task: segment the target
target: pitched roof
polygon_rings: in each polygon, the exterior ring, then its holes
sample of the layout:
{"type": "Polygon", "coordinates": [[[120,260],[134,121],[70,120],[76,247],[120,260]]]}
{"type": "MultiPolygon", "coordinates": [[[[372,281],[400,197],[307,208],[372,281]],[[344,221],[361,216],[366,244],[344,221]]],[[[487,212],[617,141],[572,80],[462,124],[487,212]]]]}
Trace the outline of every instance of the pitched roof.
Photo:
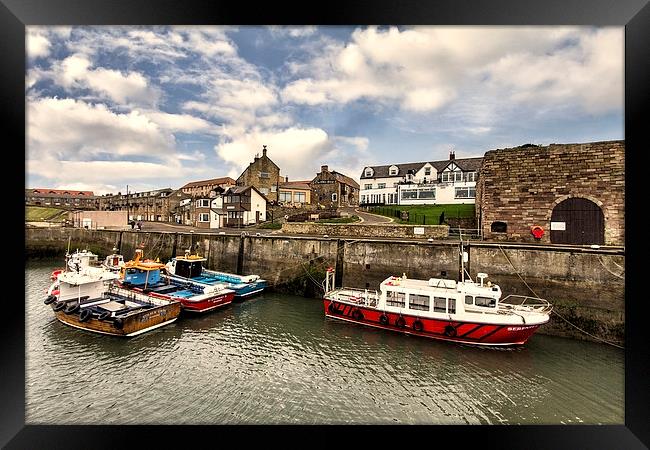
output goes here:
{"type": "Polygon", "coordinates": [[[332,174],[335,175],[336,179],[340,182],[346,184],[355,188],[358,189],[360,188],[359,184],[351,178],[335,171],[331,171],[332,174]]]}
{"type": "Polygon", "coordinates": [[[484,157],[475,157],[471,158],[459,158],[451,160],[429,161],[410,163],[394,164],[378,166],[365,166],[360,177],[362,179],[378,178],[401,177],[405,176],[409,170],[416,172],[422,168],[427,162],[433,166],[439,172],[443,170],[453,161],[462,171],[476,171],[480,169],[481,163],[484,157]],[[389,168],[393,166],[399,167],[396,175],[389,175],[389,168]],[[365,176],[365,169],[369,167],[374,171],[372,176],[365,176]]]}
{"type": "Polygon", "coordinates": [[[26,189],[27,193],[38,194],[46,194],[61,195],[82,196],[86,197],[87,196],[94,196],[94,193],[91,191],[87,191],[67,190],[39,188],[40,189],[26,189]]]}
{"type": "Polygon", "coordinates": [[[198,181],[190,182],[180,188],[181,189],[191,188],[196,187],[200,187],[208,185],[235,184],[235,180],[229,177],[223,177],[219,178],[198,181]]]}
{"type": "Polygon", "coordinates": [[[310,180],[304,180],[302,181],[293,181],[280,183],[279,187],[281,188],[292,189],[301,189],[310,190],[310,188],[309,184],[310,180]]]}
{"type": "Polygon", "coordinates": [[[249,186],[235,186],[228,189],[224,194],[224,195],[233,194],[241,194],[249,190],[254,190],[268,202],[268,200],[266,196],[262,193],[256,187],[252,185],[247,185],[249,186]]]}

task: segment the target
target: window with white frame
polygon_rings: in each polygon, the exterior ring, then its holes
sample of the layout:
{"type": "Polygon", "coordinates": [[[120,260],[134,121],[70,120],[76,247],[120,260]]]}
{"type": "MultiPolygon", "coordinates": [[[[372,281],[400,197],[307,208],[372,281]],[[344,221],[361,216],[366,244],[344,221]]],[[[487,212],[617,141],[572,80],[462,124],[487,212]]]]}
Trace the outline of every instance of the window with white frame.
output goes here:
{"type": "Polygon", "coordinates": [[[425,311],[429,311],[430,305],[430,297],[427,295],[409,294],[409,309],[425,311]]]}
{"type": "Polygon", "coordinates": [[[332,193],[331,197],[332,201],[332,202],[336,202],[338,198],[337,193],[332,193]]]}
{"type": "Polygon", "coordinates": [[[209,222],[209,213],[200,213],[199,216],[199,222],[209,222]]]}
{"type": "Polygon", "coordinates": [[[476,172],[469,172],[467,173],[466,174],[466,181],[471,182],[475,182],[476,180],[476,172]]]}
{"type": "Polygon", "coordinates": [[[391,291],[387,291],[386,296],[386,305],[394,307],[403,308],[405,307],[405,293],[391,291]]]}
{"type": "Polygon", "coordinates": [[[441,297],[434,297],[434,312],[446,312],[447,300],[447,298],[441,297]]]}
{"type": "Polygon", "coordinates": [[[371,168],[366,168],[364,173],[366,177],[371,177],[373,174],[373,169],[371,168]]]}
{"type": "Polygon", "coordinates": [[[436,192],[435,188],[423,188],[425,189],[420,189],[418,192],[418,198],[421,199],[431,199],[435,200],[436,196],[436,192]]]}
{"type": "Polygon", "coordinates": [[[369,190],[372,189],[372,184],[364,184],[364,188],[365,190],[369,190]]]}
{"type": "Polygon", "coordinates": [[[395,166],[391,166],[389,169],[389,175],[393,176],[398,174],[398,170],[400,170],[395,166]]]}
{"type": "Polygon", "coordinates": [[[453,180],[453,177],[450,176],[452,172],[446,171],[442,173],[441,177],[441,181],[444,182],[448,182],[453,180]]]}
{"type": "Polygon", "coordinates": [[[279,201],[286,202],[291,202],[292,194],[293,193],[289,192],[288,192],[283,191],[279,192],[279,201]]]}
{"type": "Polygon", "coordinates": [[[378,183],[378,189],[383,189],[387,186],[386,185],[385,183],[378,183]]]}
{"type": "Polygon", "coordinates": [[[467,198],[475,198],[476,196],[476,188],[474,187],[458,187],[456,188],[455,189],[455,197],[456,199],[467,198]]]}
{"type": "Polygon", "coordinates": [[[196,205],[197,208],[205,208],[209,207],[210,200],[208,199],[199,199],[201,200],[197,200],[196,205]]]}
{"type": "Polygon", "coordinates": [[[306,194],[303,192],[294,192],[294,197],[293,195],[294,201],[294,202],[299,203],[304,203],[306,199],[306,194]]]}
{"type": "Polygon", "coordinates": [[[416,199],[417,197],[417,190],[413,189],[409,189],[411,190],[402,190],[401,193],[401,197],[403,200],[406,199],[416,199]]]}
{"type": "Polygon", "coordinates": [[[431,169],[430,167],[426,167],[425,170],[424,174],[427,176],[431,175],[431,169]]]}

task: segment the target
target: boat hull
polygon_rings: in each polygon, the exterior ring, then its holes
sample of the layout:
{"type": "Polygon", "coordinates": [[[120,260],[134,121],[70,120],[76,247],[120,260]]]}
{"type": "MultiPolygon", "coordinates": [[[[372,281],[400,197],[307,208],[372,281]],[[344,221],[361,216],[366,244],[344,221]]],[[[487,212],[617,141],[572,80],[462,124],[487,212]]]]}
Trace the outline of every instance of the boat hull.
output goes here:
{"type": "Polygon", "coordinates": [[[203,300],[195,301],[191,299],[181,298],[177,300],[181,302],[182,308],[185,311],[199,313],[205,313],[227,305],[233,302],[235,294],[234,292],[229,292],[212,297],[203,300]]]}
{"type": "Polygon", "coordinates": [[[265,290],[266,284],[264,283],[255,283],[243,287],[231,286],[227,287],[235,291],[234,301],[238,302],[243,301],[248,298],[253,296],[259,294],[265,290]]]}
{"type": "Polygon", "coordinates": [[[442,320],[388,312],[366,307],[331,301],[323,298],[326,317],[406,334],[453,342],[477,345],[502,346],[523,345],[543,323],[529,325],[497,324],[451,320],[442,320]]]}
{"type": "Polygon", "coordinates": [[[181,305],[177,301],[167,305],[159,306],[125,316],[121,316],[123,320],[123,324],[121,328],[116,327],[112,319],[100,320],[96,317],[93,317],[84,322],[81,322],[79,313],[67,314],[62,310],[54,312],[57,319],[61,322],[72,327],[97,333],[125,337],[132,337],[174,322],[179,317],[181,305]]]}

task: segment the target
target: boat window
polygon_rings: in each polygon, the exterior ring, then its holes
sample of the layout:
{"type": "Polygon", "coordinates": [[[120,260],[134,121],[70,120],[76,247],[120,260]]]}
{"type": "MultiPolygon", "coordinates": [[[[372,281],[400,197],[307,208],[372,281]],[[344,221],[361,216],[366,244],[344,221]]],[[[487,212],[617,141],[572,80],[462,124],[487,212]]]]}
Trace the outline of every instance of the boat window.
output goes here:
{"type": "Polygon", "coordinates": [[[136,269],[131,268],[126,270],[127,274],[135,274],[137,272],[136,269]]]}
{"type": "Polygon", "coordinates": [[[481,297],[477,296],[475,300],[475,305],[477,306],[490,307],[495,307],[496,305],[496,299],[487,297],[481,297]]]}
{"type": "Polygon", "coordinates": [[[465,304],[470,305],[474,304],[473,303],[473,296],[469,295],[466,295],[465,298],[465,304]]]}
{"type": "Polygon", "coordinates": [[[446,312],[446,307],[447,299],[443,297],[434,297],[434,312],[446,312]]]}
{"type": "Polygon", "coordinates": [[[409,294],[409,309],[427,311],[429,311],[430,307],[430,297],[426,295],[409,294]]]}
{"type": "Polygon", "coordinates": [[[453,298],[449,298],[448,301],[448,313],[453,314],[456,312],[456,299],[453,298]]]}
{"type": "Polygon", "coordinates": [[[401,308],[405,307],[405,293],[392,291],[387,292],[386,302],[387,306],[399,307],[401,308]]]}

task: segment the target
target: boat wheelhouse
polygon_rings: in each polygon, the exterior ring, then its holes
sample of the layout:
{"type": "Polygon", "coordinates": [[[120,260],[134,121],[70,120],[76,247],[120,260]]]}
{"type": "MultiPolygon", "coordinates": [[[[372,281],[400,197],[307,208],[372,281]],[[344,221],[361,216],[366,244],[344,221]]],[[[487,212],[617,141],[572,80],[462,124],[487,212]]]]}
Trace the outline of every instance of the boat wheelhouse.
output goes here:
{"type": "Polygon", "coordinates": [[[240,275],[210,270],[204,268],[203,264],[207,259],[197,255],[190,255],[190,251],[186,251],[184,256],[174,257],[166,266],[168,271],[172,278],[179,281],[189,280],[207,286],[219,284],[223,284],[229,289],[235,291],[235,301],[244,299],[260,293],[266,288],[267,284],[266,280],[262,280],[258,275],[240,275]]]}
{"type": "Polygon", "coordinates": [[[334,270],[329,268],[326,275],[326,292],[324,296],[325,316],[332,318],[412,335],[475,345],[523,345],[539,327],[548,322],[552,307],[548,301],[535,297],[510,295],[502,299],[500,286],[485,281],[487,274],[479,273],[480,283],[433,278],[424,280],[392,276],[385,279],[380,285],[379,291],[373,291],[350,288],[333,288],[334,270]]]}
{"type": "Polygon", "coordinates": [[[156,297],[173,299],[181,302],[183,310],[193,312],[207,312],[231,303],[235,295],[234,291],[227,288],[225,284],[202,284],[191,280],[170,276],[167,272],[166,266],[162,262],[143,259],[143,249],[136,249],[136,254],[134,260],[126,262],[121,269],[119,284],[125,288],[140,292],[148,293],[156,297]]]}
{"type": "Polygon", "coordinates": [[[121,269],[125,263],[123,255],[117,253],[118,249],[114,247],[113,249],[113,253],[107,256],[103,262],[102,262],[101,266],[108,270],[112,272],[119,273],[121,269]]]}
{"type": "Polygon", "coordinates": [[[58,283],[56,296],[50,293],[43,303],[50,305],[59,321],[72,327],[102,334],[131,337],[174,322],[180,313],[181,307],[179,302],[128,291],[115,285],[113,281],[119,278],[117,274],[101,268],[76,264],[73,269],[60,273],[55,283],[58,283]]]}

